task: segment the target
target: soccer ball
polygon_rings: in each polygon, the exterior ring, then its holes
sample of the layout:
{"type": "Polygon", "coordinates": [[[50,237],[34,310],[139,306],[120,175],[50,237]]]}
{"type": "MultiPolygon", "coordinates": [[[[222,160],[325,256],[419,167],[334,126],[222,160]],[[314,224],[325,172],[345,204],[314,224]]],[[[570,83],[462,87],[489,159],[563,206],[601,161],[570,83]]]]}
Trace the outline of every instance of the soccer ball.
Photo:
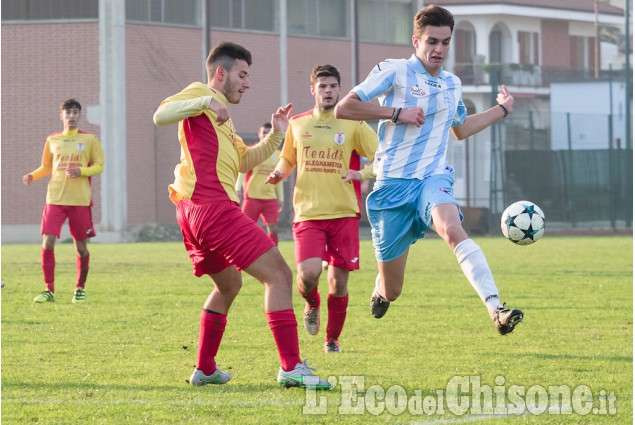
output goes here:
{"type": "Polygon", "coordinates": [[[501,218],[501,227],[503,235],[509,240],[518,245],[528,245],[533,243],[540,239],[544,233],[545,225],[545,217],[543,211],[535,204],[529,201],[518,201],[508,206],[504,211],[501,218]]]}

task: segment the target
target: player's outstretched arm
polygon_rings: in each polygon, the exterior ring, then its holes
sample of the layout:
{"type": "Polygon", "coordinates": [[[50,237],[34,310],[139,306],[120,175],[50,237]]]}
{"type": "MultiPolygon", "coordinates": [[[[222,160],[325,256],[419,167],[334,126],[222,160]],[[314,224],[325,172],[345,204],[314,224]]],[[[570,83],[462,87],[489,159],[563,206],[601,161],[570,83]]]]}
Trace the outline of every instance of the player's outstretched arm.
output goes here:
{"type": "Polygon", "coordinates": [[[396,122],[400,122],[415,125],[419,128],[425,121],[425,115],[421,107],[401,108],[397,109],[393,107],[382,106],[368,102],[363,102],[356,93],[350,91],[337,105],[334,112],[335,117],[339,119],[360,120],[375,120],[384,119],[391,120],[396,117],[396,122]]]}
{"type": "Polygon", "coordinates": [[[512,96],[505,85],[501,85],[502,91],[498,94],[497,99],[498,104],[485,111],[468,116],[462,125],[455,127],[450,127],[456,139],[461,140],[471,136],[479,132],[505,117],[513,112],[513,106],[514,100],[512,96]]]}
{"type": "Polygon", "coordinates": [[[271,123],[273,131],[280,131],[285,132],[288,126],[292,111],[292,104],[290,103],[283,107],[279,107],[276,112],[272,116],[271,123]]]}
{"type": "Polygon", "coordinates": [[[334,112],[335,118],[341,119],[358,120],[367,120],[390,119],[393,113],[393,108],[380,106],[380,105],[368,102],[363,102],[357,94],[353,92],[349,92],[343,99],[339,101],[335,108],[334,112]]]}
{"type": "Polygon", "coordinates": [[[269,158],[278,147],[282,141],[289,123],[292,110],[292,103],[280,108],[273,114],[271,119],[272,129],[263,140],[255,145],[248,148],[246,153],[242,159],[239,170],[241,172],[247,172],[257,165],[269,158]]]}

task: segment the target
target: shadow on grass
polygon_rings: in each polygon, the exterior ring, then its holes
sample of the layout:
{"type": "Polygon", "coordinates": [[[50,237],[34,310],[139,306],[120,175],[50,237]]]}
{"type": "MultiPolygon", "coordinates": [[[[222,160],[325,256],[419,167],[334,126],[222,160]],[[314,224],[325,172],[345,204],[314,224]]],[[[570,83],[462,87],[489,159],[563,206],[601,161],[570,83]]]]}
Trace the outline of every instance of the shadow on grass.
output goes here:
{"type": "Polygon", "coordinates": [[[598,361],[598,360],[614,362],[624,362],[633,363],[633,356],[586,356],[566,354],[556,354],[534,353],[518,353],[514,355],[530,357],[541,359],[545,359],[564,360],[564,359],[579,360],[598,361]]]}
{"type": "MultiPolygon", "coordinates": [[[[152,393],[171,392],[188,390],[195,394],[209,393],[211,395],[243,395],[251,393],[256,394],[268,393],[274,390],[279,390],[281,394],[305,396],[305,390],[298,388],[283,388],[274,379],[271,383],[253,384],[236,382],[223,385],[192,386],[184,380],[171,386],[161,386],[106,384],[98,384],[71,382],[46,383],[15,381],[2,380],[2,391],[8,391],[33,390],[49,392],[57,394],[75,390],[80,395],[83,391],[91,397],[95,396],[94,391],[112,392],[112,394],[117,392],[152,393]]],[[[10,400],[14,397],[3,395],[3,400],[10,400]]],[[[105,398],[102,393],[99,398],[105,398]]]]}

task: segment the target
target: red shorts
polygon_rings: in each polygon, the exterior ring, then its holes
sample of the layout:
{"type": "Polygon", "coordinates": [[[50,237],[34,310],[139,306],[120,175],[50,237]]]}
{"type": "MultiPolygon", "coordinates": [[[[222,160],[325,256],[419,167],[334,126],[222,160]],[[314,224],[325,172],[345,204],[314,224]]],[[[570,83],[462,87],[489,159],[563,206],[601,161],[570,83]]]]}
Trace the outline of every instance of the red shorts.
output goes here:
{"type": "Polygon", "coordinates": [[[184,244],[193,264],[193,274],[199,277],[205,274],[212,274],[217,273],[232,265],[238,270],[245,269],[264,253],[275,246],[271,239],[259,228],[257,224],[242,213],[237,203],[230,201],[222,201],[206,204],[195,204],[185,198],[177,204],[176,217],[182,233],[184,244]]]}
{"type": "Polygon", "coordinates": [[[69,223],[69,230],[74,240],[82,241],[92,237],[96,236],[92,221],[92,212],[90,206],[67,206],[61,205],[45,204],[42,216],[41,225],[41,234],[52,234],[59,238],[62,226],[68,217],[69,223]]]}
{"type": "Polygon", "coordinates": [[[274,223],[278,223],[278,202],[276,198],[272,199],[256,199],[245,197],[243,201],[242,212],[254,221],[257,222],[260,216],[262,218],[263,224],[274,223]]]}
{"type": "Polygon", "coordinates": [[[355,217],[347,217],[335,219],[302,221],[293,224],[293,236],[295,244],[295,260],[297,264],[309,258],[321,258],[336,267],[351,271],[359,269],[359,219],[355,217]]]}

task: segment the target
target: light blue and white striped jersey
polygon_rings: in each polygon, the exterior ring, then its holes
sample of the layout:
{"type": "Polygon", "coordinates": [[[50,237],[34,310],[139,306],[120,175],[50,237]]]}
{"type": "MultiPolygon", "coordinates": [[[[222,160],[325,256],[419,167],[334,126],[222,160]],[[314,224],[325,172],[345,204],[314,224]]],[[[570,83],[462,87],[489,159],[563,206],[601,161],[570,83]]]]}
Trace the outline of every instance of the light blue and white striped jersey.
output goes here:
{"type": "Polygon", "coordinates": [[[391,178],[422,179],[431,175],[444,173],[453,174],[453,169],[447,162],[447,149],[450,127],[461,125],[466,117],[467,111],[461,97],[461,82],[458,77],[442,69],[438,77],[433,77],[428,74],[419,59],[414,54],[408,59],[388,59],[375,66],[366,79],[352,90],[362,101],[367,102],[377,97],[381,106],[408,108],[417,106],[422,107],[425,115],[425,123],[420,127],[403,123],[394,124],[389,120],[380,120],[378,129],[379,147],[375,156],[374,171],[378,178],[391,178]]]}

